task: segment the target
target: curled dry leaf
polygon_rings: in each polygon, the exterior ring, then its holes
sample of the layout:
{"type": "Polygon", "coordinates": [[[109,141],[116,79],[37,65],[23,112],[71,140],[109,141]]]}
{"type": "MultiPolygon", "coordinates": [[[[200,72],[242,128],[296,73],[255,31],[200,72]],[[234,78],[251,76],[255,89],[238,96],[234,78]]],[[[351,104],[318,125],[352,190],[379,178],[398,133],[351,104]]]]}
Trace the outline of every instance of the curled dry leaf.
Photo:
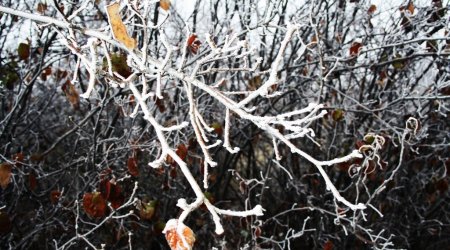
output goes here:
{"type": "Polygon", "coordinates": [[[169,10],[171,5],[171,1],[169,0],[160,0],[160,7],[166,11],[168,11],[169,10]]]}
{"type": "Polygon", "coordinates": [[[170,219],[166,224],[165,228],[164,228],[163,232],[166,236],[166,239],[171,249],[172,250],[191,250],[195,242],[195,237],[193,231],[188,227],[182,223],[178,223],[178,219],[170,219]],[[183,232],[180,234],[177,232],[183,232]]]}
{"type": "Polygon", "coordinates": [[[136,47],[137,43],[135,39],[129,36],[126,27],[123,22],[120,15],[119,11],[120,5],[118,2],[114,2],[113,4],[106,6],[107,13],[109,22],[113,35],[115,39],[123,44],[129,49],[133,49],[136,47]]]}
{"type": "Polygon", "coordinates": [[[5,188],[9,185],[11,176],[11,171],[12,167],[10,164],[6,163],[2,163],[1,165],[0,163],[0,187],[1,185],[2,189],[7,189],[5,188]]]}

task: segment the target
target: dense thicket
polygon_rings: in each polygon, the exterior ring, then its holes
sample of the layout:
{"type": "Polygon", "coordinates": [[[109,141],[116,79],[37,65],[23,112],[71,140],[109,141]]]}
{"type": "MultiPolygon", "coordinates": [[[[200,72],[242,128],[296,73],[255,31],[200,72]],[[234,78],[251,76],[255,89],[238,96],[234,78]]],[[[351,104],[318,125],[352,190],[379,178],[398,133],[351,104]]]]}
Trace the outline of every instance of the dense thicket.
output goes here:
{"type": "MultiPolygon", "coordinates": [[[[346,155],[356,148],[366,157],[325,167],[325,172],[342,195],[351,202],[369,205],[364,211],[354,211],[335,199],[315,166],[277,140],[280,161],[276,159],[272,136],[252,121],[231,112],[230,144],[241,149],[233,154],[218,145],[209,151],[218,165],[209,171],[209,188],[202,191],[212,203],[224,209],[245,210],[259,204],[265,209],[264,216],[233,217],[221,216],[225,234],[214,234],[215,226],[205,205],[194,211],[184,221],[196,234],[195,249],[250,249],[375,248],[442,249],[450,244],[448,183],[450,174],[450,109],[450,50],[448,0],[406,1],[378,6],[364,0],[266,1],[196,1],[190,4],[173,1],[167,13],[156,3],[148,4],[144,10],[138,1],[130,1],[120,12],[130,34],[150,57],[168,63],[162,70],[147,69],[162,77],[162,98],[152,97],[147,99],[148,110],[162,126],[176,125],[189,120],[191,109],[189,93],[193,95],[197,109],[212,130],[206,132],[212,143],[217,139],[223,140],[226,119],[224,104],[196,85],[188,92],[188,81],[167,73],[167,68],[173,68],[216,89],[238,103],[266,82],[291,24],[300,26],[289,42],[278,67],[276,83],[270,86],[269,94],[279,93],[268,98],[258,96],[247,104],[248,112],[261,117],[273,116],[307,107],[311,103],[322,103],[329,114],[304,124],[313,130],[290,140],[292,144],[321,161],[346,155]],[[224,46],[235,34],[237,43],[246,39],[247,44],[227,55],[196,67],[213,53],[209,44],[224,46]],[[149,23],[144,23],[130,6],[135,6],[149,23]],[[169,58],[166,43],[177,48],[169,58]],[[205,33],[210,34],[212,41],[208,44],[205,33]]],[[[0,21],[0,143],[0,248],[37,249],[100,247],[111,249],[168,249],[162,232],[166,221],[179,215],[178,198],[185,198],[192,203],[196,196],[175,161],[169,157],[156,169],[147,165],[161,155],[161,145],[154,128],[140,111],[135,117],[130,116],[138,102],[124,79],[135,73],[140,75],[148,74],[132,61],[127,51],[109,44],[98,43],[98,58],[94,90],[88,99],[79,96],[87,90],[90,75],[74,52],[90,57],[89,36],[81,33],[83,28],[96,29],[109,35],[108,17],[104,7],[109,1],[74,2],[54,0],[45,4],[38,1],[1,1],[0,5],[62,20],[70,19],[74,34],[67,29],[1,13],[0,21]],[[109,75],[108,59],[117,75],[109,75]]],[[[203,183],[205,155],[192,126],[166,133],[167,142],[187,164],[198,183],[203,183]]],[[[149,89],[157,91],[158,80],[156,76],[145,79],[149,89]]],[[[275,126],[281,134],[287,135],[286,122],[275,126]]],[[[135,80],[138,91],[144,91],[141,81],[135,80]]]]}

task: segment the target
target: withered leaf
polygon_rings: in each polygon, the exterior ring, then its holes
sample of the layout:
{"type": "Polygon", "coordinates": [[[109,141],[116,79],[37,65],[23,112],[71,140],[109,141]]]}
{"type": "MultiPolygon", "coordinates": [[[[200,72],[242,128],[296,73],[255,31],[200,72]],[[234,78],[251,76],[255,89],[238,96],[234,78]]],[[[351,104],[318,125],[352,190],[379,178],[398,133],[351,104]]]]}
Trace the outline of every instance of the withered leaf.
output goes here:
{"type": "Polygon", "coordinates": [[[129,36],[126,27],[123,22],[120,15],[119,10],[120,5],[118,2],[114,2],[113,4],[106,6],[107,13],[109,22],[114,38],[123,44],[129,49],[133,49],[136,47],[137,43],[135,39],[129,36]]]}

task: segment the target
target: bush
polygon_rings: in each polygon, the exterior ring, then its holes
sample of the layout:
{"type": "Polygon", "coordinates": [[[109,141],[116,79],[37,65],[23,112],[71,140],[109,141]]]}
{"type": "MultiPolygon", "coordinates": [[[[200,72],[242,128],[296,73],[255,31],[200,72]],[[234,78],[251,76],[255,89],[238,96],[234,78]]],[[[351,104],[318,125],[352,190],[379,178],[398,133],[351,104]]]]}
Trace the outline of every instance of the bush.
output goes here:
{"type": "Polygon", "coordinates": [[[42,2],[19,1],[1,4],[0,121],[1,155],[0,176],[0,221],[1,247],[17,249],[79,248],[136,249],[217,248],[229,249],[375,248],[441,248],[448,245],[449,177],[449,60],[450,49],[448,8],[439,0],[424,4],[414,1],[376,6],[367,1],[264,1],[198,1],[194,4],[181,1],[124,1],[120,3],[55,1],[48,5],[42,2]]]}

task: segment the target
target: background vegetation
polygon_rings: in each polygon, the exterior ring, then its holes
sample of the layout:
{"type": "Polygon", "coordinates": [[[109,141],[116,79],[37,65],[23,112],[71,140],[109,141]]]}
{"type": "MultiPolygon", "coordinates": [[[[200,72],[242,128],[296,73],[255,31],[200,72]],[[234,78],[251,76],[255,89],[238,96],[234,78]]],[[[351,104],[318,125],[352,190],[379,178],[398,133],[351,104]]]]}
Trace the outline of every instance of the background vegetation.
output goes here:
{"type": "MultiPolygon", "coordinates": [[[[148,4],[145,14],[149,24],[161,26],[144,32],[142,20],[125,7],[121,13],[131,37],[136,38],[138,49],[146,43],[148,56],[163,60],[168,52],[163,40],[178,48],[167,62],[169,66],[191,74],[199,61],[212,53],[204,34],[209,33],[216,44],[223,45],[232,34],[255,50],[239,59],[232,55],[200,68],[193,77],[208,85],[215,85],[223,93],[235,91],[229,98],[238,101],[265,82],[285,37],[288,23],[299,24],[298,32],[290,40],[277,70],[277,81],[270,91],[281,93],[271,98],[257,97],[248,104],[258,116],[273,116],[307,107],[309,103],[323,103],[328,114],[307,124],[315,132],[290,140],[294,145],[320,160],[339,158],[358,148],[366,157],[324,168],[327,174],[343,196],[349,201],[371,204],[364,212],[353,211],[334,199],[314,165],[281,143],[277,146],[282,159],[277,162],[271,136],[251,122],[231,113],[230,143],[241,150],[233,155],[221,147],[211,148],[210,153],[218,165],[209,171],[210,187],[203,193],[212,203],[224,209],[245,210],[259,204],[265,209],[264,216],[233,217],[220,216],[225,231],[221,236],[214,233],[215,225],[205,206],[196,210],[184,221],[196,235],[195,249],[317,249],[358,249],[375,248],[442,249],[450,244],[448,183],[450,174],[449,144],[450,50],[448,0],[406,1],[390,5],[378,5],[364,0],[308,1],[212,1],[173,1],[167,11],[158,3],[148,4]],[[256,67],[255,72],[241,69],[256,67]]],[[[0,158],[0,249],[38,249],[100,247],[108,249],[168,249],[162,230],[168,219],[177,217],[181,210],[176,206],[178,198],[185,198],[192,202],[195,195],[177,163],[169,157],[157,170],[147,165],[161,154],[161,147],[154,128],[141,114],[130,117],[137,103],[128,85],[112,86],[106,56],[97,62],[95,89],[88,99],[79,97],[88,88],[89,72],[77,63],[79,57],[70,51],[62,36],[79,44],[79,53],[85,53],[88,36],[78,33],[72,39],[67,29],[1,13],[0,20],[0,158]]],[[[108,33],[107,1],[2,1],[2,6],[63,20],[75,13],[76,17],[70,20],[76,30],[84,27],[108,33]]],[[[181,80],[163,73],[162,98],[152,97],[147,100],[148,109],[160,125],[169,126],[189,121],[190,104],[181,80]]],[[[191,127],[168,133],[167,142],[187,164],[198,183],[202,183],[204,154],[191,127]]],[[[224,138],[225,110],[222,104],[199,88],[194,88],[192,93],[205,122],[215,129],[207,133],[212,140],[224,138]]],[[[123,49],[108,45],[113,70],[125,79],[141,69],[132,63],[123,49]]],[[[156,88],[156,78],[147,81],[151,90],[156,88]]],[[[138,1],[128,1],[131,6],[141,6],[138,1]]],[[[285,134],[285,126],[279,125],[277,130],[285,134]]]]}

